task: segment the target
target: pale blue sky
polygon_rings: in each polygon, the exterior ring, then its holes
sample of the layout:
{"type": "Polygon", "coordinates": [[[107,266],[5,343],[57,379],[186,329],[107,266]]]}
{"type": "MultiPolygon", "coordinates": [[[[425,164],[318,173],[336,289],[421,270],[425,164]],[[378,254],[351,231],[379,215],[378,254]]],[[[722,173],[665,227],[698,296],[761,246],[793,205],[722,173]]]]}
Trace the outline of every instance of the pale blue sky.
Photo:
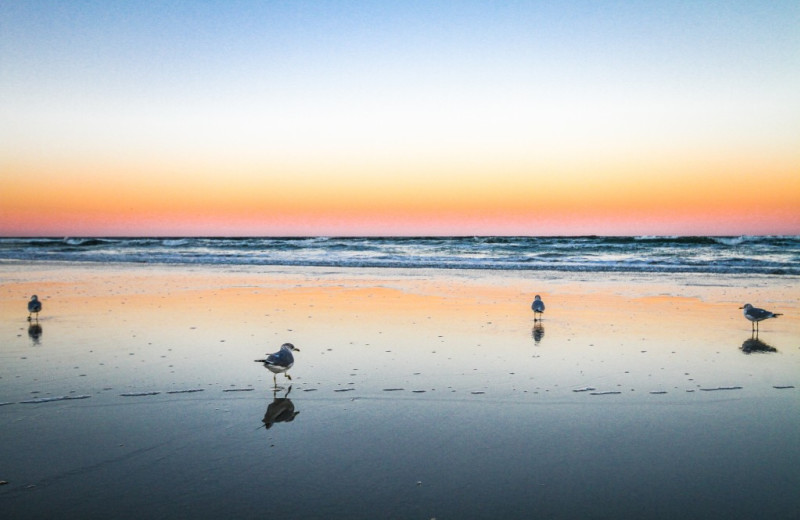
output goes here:
{"type": "MultiPolygon", "coordinates": [[[[373,175],[413,156],[432,164],[553,164],[581,160],[612,166],[630,153],[650,162],[746,149],[753,155],[797,158],[800,132],[800,8],[798,1],[620,2],[579,1],[527,2],[453,1],[378,2],[118,1],[0,1],[0,161],[25,164],[42,155],[65,160],[94,158],[192,164],[286,164],[309,170],[328,163],[334,171],[372,169],[373,175]]],[[[468,175],[499,175],[476,168],[468,175]]],[[[220,178],[231,179],[232,171],[219,171],[220,178]]]]}

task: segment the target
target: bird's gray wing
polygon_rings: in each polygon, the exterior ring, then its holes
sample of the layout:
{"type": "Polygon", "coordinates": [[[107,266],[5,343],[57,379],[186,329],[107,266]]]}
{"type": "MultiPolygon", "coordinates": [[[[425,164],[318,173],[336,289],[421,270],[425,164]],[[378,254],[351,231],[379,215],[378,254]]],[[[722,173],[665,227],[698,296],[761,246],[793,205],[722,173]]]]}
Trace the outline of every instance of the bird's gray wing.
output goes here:
{"type": "Polygon", "coordinates": [[[752,317],[757,320],[762,320],[771,317],[773,313],[760,308],[752,308],[748,310],[748,314],[752,317]]]}

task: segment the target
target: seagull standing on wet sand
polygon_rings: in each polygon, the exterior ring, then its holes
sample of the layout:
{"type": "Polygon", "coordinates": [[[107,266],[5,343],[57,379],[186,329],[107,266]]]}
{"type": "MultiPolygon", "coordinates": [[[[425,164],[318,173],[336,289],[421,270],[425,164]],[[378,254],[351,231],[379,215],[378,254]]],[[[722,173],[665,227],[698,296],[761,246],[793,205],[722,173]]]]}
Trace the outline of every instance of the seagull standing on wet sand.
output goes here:
{"type": "Polygon", "coordinates": [[[776,318],[782,314],[768,311],[764,309],[754,307],[748,303],[739,309],[743,309],[743,313],[745,318],[752,322],[751,325],[752,331],[758,333],[758,322],[771,318],[776,318]]]}
{"type": "Polygon", "coordinates": [[[545,305],[540,296],[536,295],[531,307],[534,313],[534,321],[537,321],[537,315],[540,322],[541,320],[541,316],[545,309],[545,305]]]}
{"type": "Polygon", "coordinates": [[[42,303],[38,299],[38,295],[33,295],[28,303],[27,307],[29,312],[28,321],[31,321],[31,314],[36,314],[36,319],[38,322],[38,315],[42,308],[42,303]]]}
{"type": "Polygon", "coordinates": [[[283,373],[291,381],[291,376],[286,372],[294,365],[294,358],[291,351],[300,351],[290,343],[284,343],[278,352],[269,355],[264,359],[254,361],[264,363],[264,366],[274,374],[273,378],[275,385],[277,385],[276,376],[277,373],[283,373]]]}

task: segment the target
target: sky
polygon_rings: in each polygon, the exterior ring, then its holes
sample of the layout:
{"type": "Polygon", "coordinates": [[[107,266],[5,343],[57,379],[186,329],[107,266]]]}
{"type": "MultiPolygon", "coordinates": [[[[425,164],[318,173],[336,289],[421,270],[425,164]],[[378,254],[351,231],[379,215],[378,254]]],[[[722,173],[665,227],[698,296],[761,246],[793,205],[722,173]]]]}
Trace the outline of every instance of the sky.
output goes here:
{"type": "Polygon", "coordinates": [[[793,1],[340,1],[21,1],[0,0],[0,235],[5,236],[628,235],[800,234],[800,3],[793,1]]]}

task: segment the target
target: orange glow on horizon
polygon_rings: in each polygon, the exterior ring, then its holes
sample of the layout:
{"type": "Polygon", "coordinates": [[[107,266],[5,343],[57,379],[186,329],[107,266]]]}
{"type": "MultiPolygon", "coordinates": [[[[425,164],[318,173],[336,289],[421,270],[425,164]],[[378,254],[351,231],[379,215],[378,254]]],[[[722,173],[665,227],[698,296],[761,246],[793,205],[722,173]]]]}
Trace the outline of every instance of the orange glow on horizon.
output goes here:
{"type": "Polygon", "coordinates": [[[600,165],[591,170],[582,164],[556,169],[543,165],[515,165],[496,172],[484,164],[473,170],[396,170],[390,175],[366,175],[360,171],[342,174],[302,170],[281,175],[258,175],[257,167],[225,184],[222,173],[208,169],[152,168],[144,164],[130,165],[73,164],[70,168],[56,168],[51,165],[18,165],[14,181],[5,183],[2,199],[2,235],[53,235],[374,234],[794,234],[800,232],[800,178],[792,167],[774,167],[765,183],[756,185],[751,181],[765,175],[765,169],[745,160],[718,164],[659,165],[657,172],[646,164],[600,165]]]}

